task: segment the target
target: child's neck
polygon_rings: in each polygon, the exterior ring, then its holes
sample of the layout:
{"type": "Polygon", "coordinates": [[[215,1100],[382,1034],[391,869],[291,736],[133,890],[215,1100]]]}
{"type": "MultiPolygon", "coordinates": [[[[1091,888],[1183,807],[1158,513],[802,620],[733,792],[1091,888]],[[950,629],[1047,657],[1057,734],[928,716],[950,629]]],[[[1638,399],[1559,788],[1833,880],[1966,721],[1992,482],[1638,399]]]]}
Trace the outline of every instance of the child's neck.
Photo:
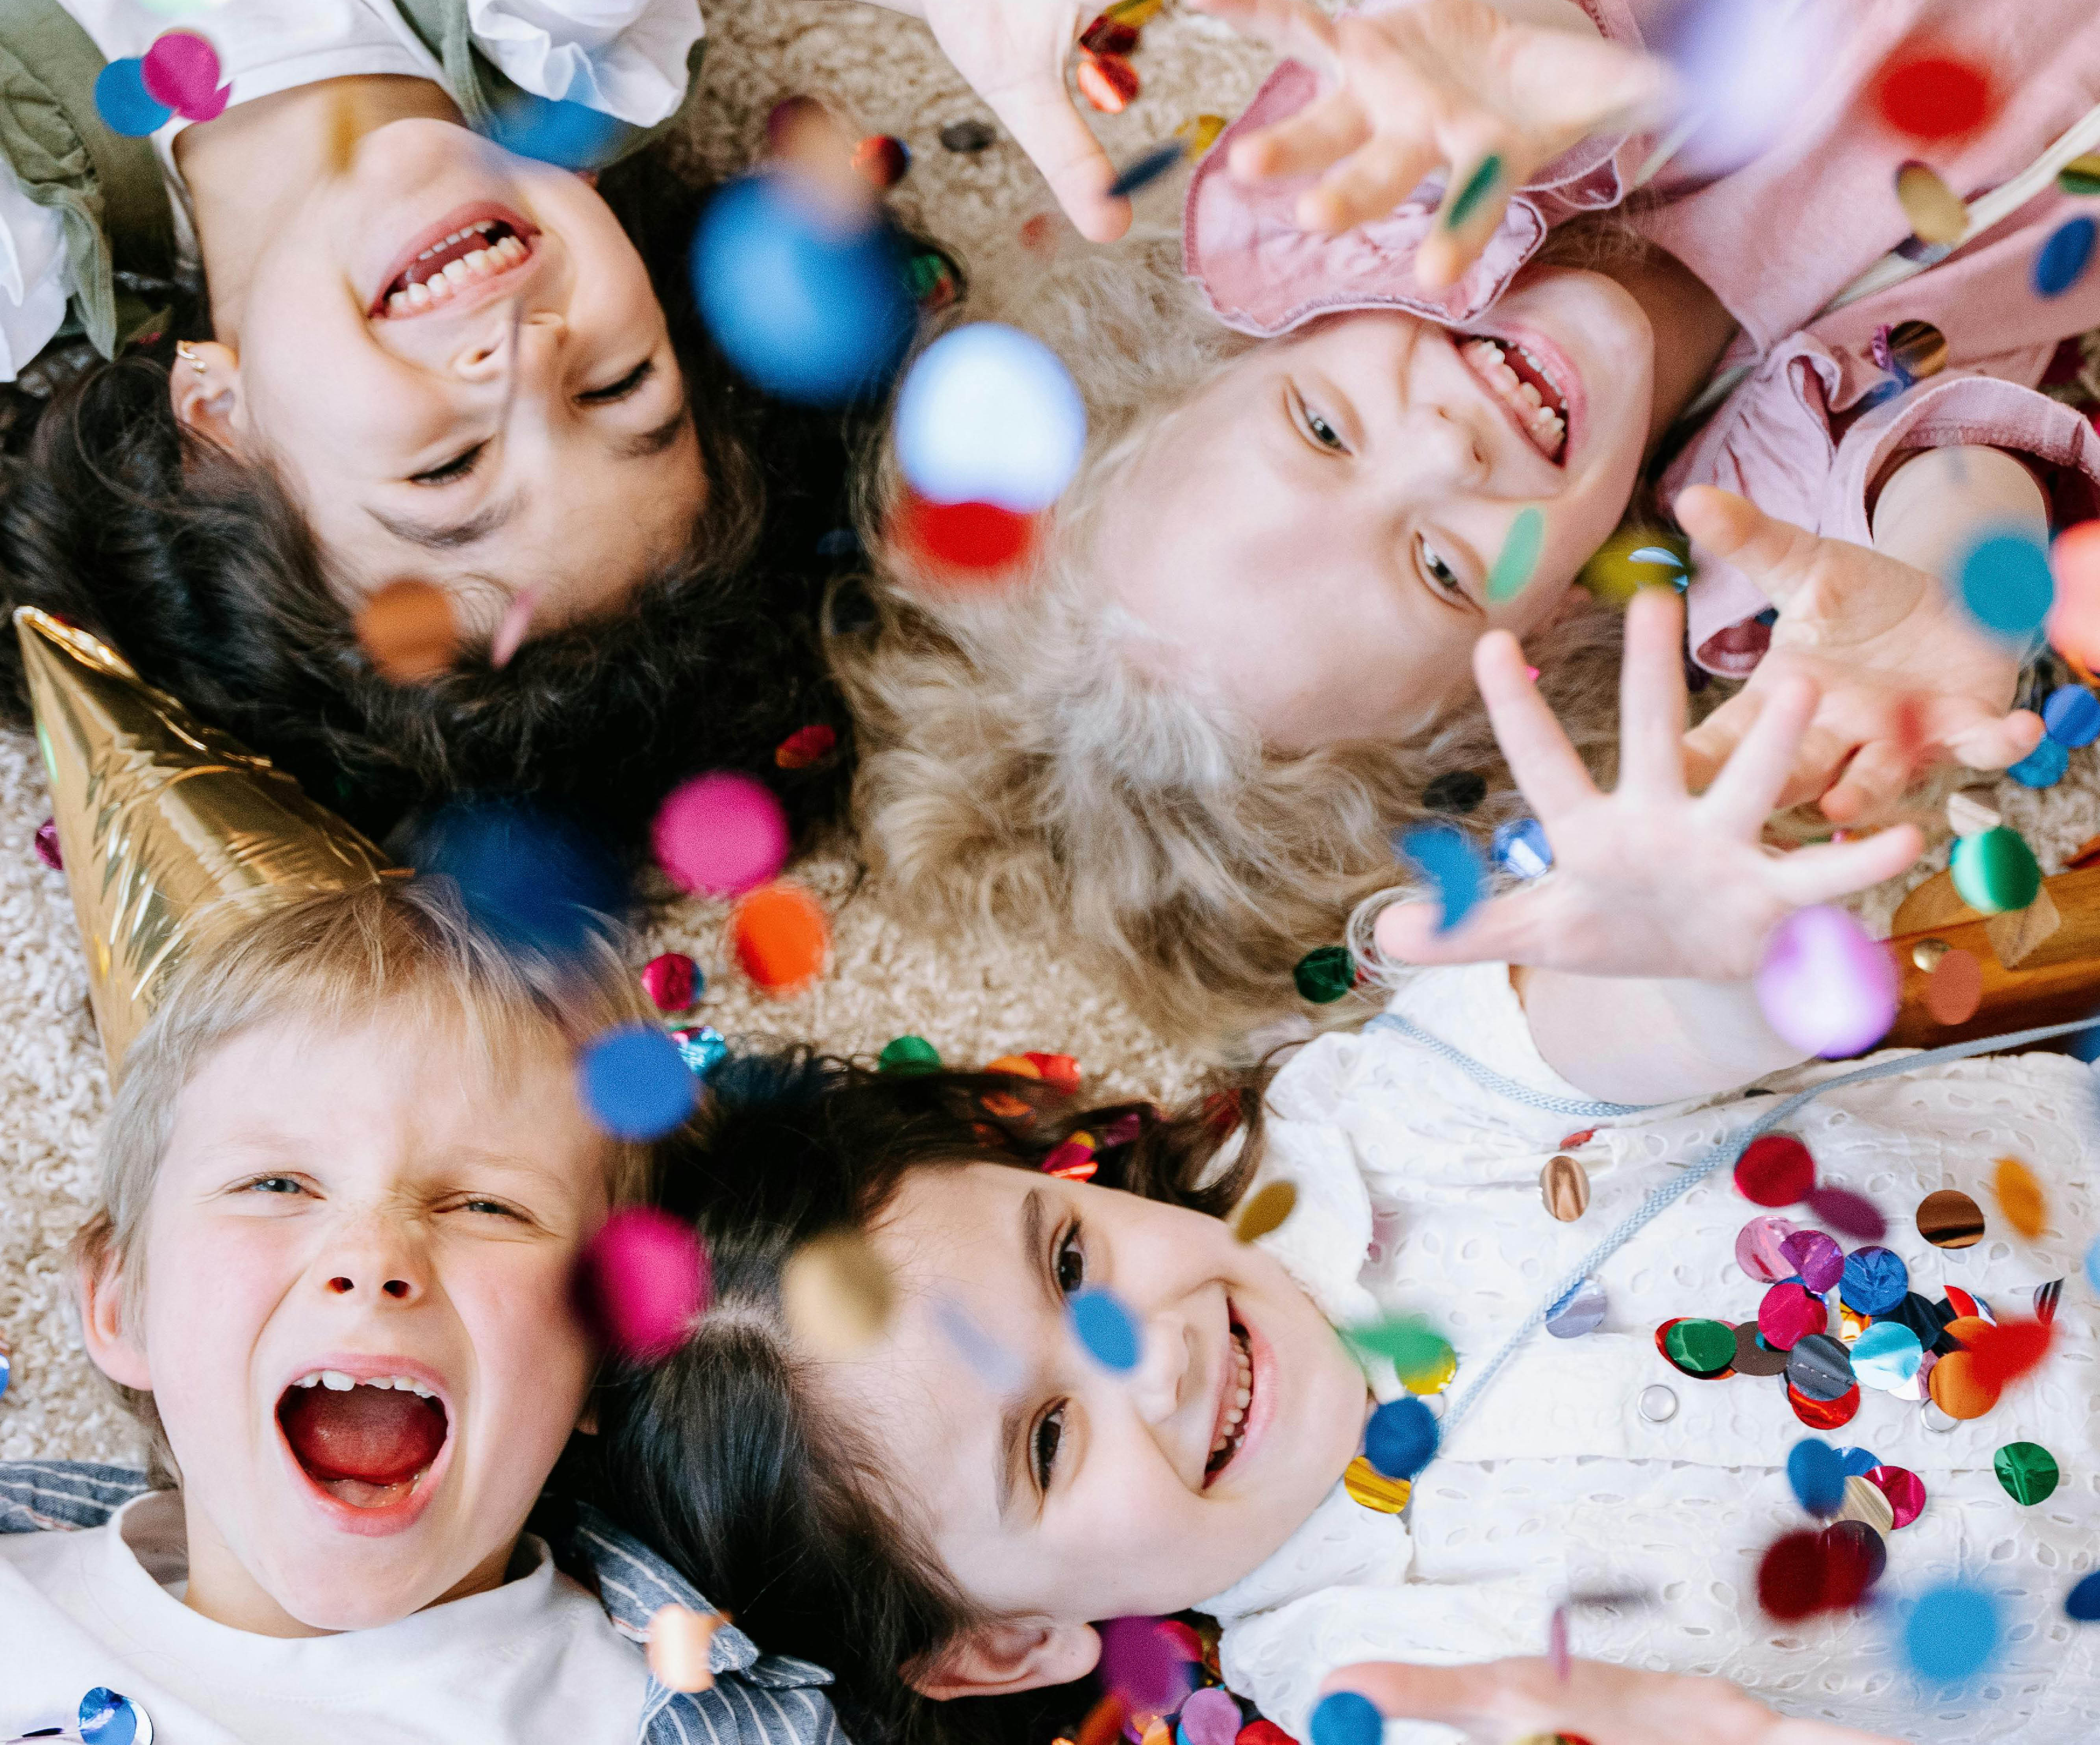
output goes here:
{"type": "MultiPolygon", "coordinates": [[[[188,1575],[183,1602],[187,1608],[227,1628],[278,1639],[314,1638],[342,1632],[311,1626],[290,1614],[238,1558],[203,1509],[191,1507],[186,1497],[184,1509],[188,1575]]],[[[433,1606],[494,1589],[505,1582],[518,1548],[514,1543],[494,1551],[454,1587],[429,1601],[433,1606]]]]}
{"type": "Polygon", "coordinates": [[[1670,254],[1649,245],[1632,258],[1613,262],[1599,269],[1631,294],[1647,316],[1655,335],[1654,378],[1648,440],[1651,445],[1667,431],[1710,379],[1737,330],[1737,323],[1710,287],[1670,254]]]}
{"type": "Polygon", "coordinates": [[[296,224],[314,189],[342,169],[357,139],[392,121],[430,117],[461,125],[461,114],[442,86],[429,80],[399,75],[364,75],[303,86],[232,108],[212,122],[190,126],[176,137],[174,156],[189,188],[217,339],[236,348],[254,264],[265,241],[296,224]]]}

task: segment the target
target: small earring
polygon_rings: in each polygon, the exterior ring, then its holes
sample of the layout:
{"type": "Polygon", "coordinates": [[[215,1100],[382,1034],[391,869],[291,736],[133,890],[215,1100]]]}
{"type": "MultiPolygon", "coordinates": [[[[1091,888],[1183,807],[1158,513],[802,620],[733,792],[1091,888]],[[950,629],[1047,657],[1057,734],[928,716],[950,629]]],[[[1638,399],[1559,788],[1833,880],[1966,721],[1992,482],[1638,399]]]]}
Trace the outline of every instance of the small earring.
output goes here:
{"type": "Polygon", "coordinates": [[[179,342],[176,349],[179,356],[196,375],[202,377],[207,373],[207,365],[197,354],[190,342],[179,342]]]}

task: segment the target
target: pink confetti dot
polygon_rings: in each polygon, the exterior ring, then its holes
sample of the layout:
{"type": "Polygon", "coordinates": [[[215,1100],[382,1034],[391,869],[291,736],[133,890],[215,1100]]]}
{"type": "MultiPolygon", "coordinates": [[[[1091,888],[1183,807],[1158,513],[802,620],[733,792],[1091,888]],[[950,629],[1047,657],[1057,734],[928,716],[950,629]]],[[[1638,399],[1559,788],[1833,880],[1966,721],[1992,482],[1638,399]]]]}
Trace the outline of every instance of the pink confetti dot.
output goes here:
{"type": "Polygon", "coordinates": [[[738,896],[774,879],[785,863],[791,846],[784,809],[769,789],[748,776],[718,771],[695,778],[673,791],[660,807],[653,825],[652,841],[656,859],[684,889],[721,896],[738,896]]]}
{"type": "Polygon", "coordinates": [[[626,1356],[660,1358],[676,1350],[692,1323],[706,1308],[711,1279],[706,1255],[692,1226],[666,1213],[650,1208],[630,1208],[614,1214],[586,1246],[580,1264],[579,1286],[586,1308],[611,1345],[626,1356]]]}
{"type": "Polygon", "coordinates": [[[221,65],[217,51],[208,39],[192,31],[178,29],[166,32],[156,39],[142,58],[141,78],[149,95],[192,121],[214,119],[225,108],[226,94],[220,87],[221,65]]]}

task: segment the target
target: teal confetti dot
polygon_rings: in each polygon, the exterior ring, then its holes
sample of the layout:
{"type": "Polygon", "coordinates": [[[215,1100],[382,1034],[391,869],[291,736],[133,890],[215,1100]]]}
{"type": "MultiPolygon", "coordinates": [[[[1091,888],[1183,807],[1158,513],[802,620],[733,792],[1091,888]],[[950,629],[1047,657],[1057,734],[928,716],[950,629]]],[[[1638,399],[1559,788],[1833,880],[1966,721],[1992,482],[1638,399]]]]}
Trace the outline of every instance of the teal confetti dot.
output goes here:
{"type": "Polygon", "coordinates": [[[1454,827],[1423,826],[1403,833],[1397,845],[1402,857],[1436,887],[1443,911],[1437,930],[1447,933],[1458,926],[1479,900],[1485,886],[1485,869],[1479,855],[1465,834],[1454,827]]]}
{"type": "Polygon", "coordinates": [[[2008,768],[2006,773],[2010,779],[2031,789],[2044,789],[2053,786],[2062,780],[2068,770],[2069,752],[2063,744],[2045,736],[2030,753],[2008,768]]]}
{"type": "Polygon", "coordinates": [[[1085,1350],[1104,1367],[1118,1373],[1126,1373],[1137,1367],[1141,1349],[1139,1329],[1127,1309],[1114,1294],[1103,1288],[1079,1290],[1070,1301],[1067,1311],[1074,1334],[1085,1350]]]}
{"type": "Polygon", "coordinates": [[[1961,565],[1957,582],[1961,602],[1974,618],[1987,630],[2007,640],[2023,641],[2041,625],[2052,604],[2054,590],[2045,547],[2024,534],[2001,533],[1987,537],[1970,550],[1961,565]]]}
{"type": "Polygon", "coordinates": [[[1486,585],[1486,599],[1490,604],[1499,603],[1517,596],[1533,579],[1542,550],[1544,525],[1543,512],[1535,505],[1529,505],[1516,515],[1502,548],[1492,568],[1486,585]]]}
{"type": "Polygon", "coordinates": [[[1938,1682],[1959,1682],[1983,1670],[1996,1655],[2001,1630],[2001,1609],[1994,1597],[1983,1590],[1960,1583],[1948,1583],[1928,1590],[1915,1602],[1904,1628],[1902,1648],[1910,1666],[1921,1677],[1938,1682]]]}
{"type": "Polygon", "coordinates": [[[1312,1745],[1379,1745],[1383,1731],[1383,1717],[1374,1704],[1359,1693],[1339,1690],[1323,1698],[1312,1712],[1310,1730],[1312,1745]]]}

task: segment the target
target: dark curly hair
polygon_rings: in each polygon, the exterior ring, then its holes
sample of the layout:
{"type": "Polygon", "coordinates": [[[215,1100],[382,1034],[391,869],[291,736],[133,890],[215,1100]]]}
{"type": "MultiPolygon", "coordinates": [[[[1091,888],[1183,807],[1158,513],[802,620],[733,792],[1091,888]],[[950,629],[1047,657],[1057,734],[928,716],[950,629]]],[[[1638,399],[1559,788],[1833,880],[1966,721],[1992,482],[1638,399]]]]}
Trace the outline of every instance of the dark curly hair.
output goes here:
{"type": "MultiPolygon", "coordinates": [[[[34,604],[106,636],[148,679],[290,771],[314,796],[377,836],[416,807],[460,791],[499,789],[559,806],[633,850],[654,807],[679,779],[705,767],[763,772],[802,827],[835,816],[850,763],[847,715],[825,673],[818,619],[841,522],[850,416],[806,412],[773,402],[737,380],[704,332],[690,285],[686,250],[707,192],[674,173],[668,146],[654,146],[603,173],[598,186],[640,252],[668,320],[712,489],[681,556],[644,580],[622,612],[532,639],[499,672],[480,648],[434,683],[398,687],[379,677],[358,645],[350,613],[328,586],[326,560],[298,505],[268,467],[245,463],[178,425],[167,380],[176,339],[209,334],[209,317],[194,297],[157,285],[174,310],[160,335],[113,363],[96,360],[58,382],[45,403],[15,391],[0,444],[0,606],[34,604]],[[809,768],[781,770],[773,753],[787,736],[809,724],[832,727],[838,749],[809,768]]],[[[25,726],[29,713],[14,637],[0,656],[0,718],[25,726]]]]}
{"type": "Polygon", "coordinates": [[[841,1226],[865,1230],[877,1220],[910,1171],[989,1161],[1031,1170],[1075,1130],[1100,1134],[1135,1115],[1136,1138],[1100,1153],[1097,1183],[1220,1217],[1236,1202],[1259,1161],[1263,1076],[1250,1073],[1171,1113],[1136,1102],[1086,1108],[1039,1081],[995,1074],[880,1072],[801,1049],[727,1058],[713,1071],[701,1114],[660,1149],[656,1200],[698,1227],[712,1261],[712,1303],[682,1348],[663,1363],[616,1370],[600,1390],[593,1464],[602,1505],[673,1562],[770,1651],[801,1656],[833,1670],[832,1699],[845,1731],[861,1745],[931,1745],[1041,1738],[1082,1712],[1086,1695],[1074,1686],[1010,1697],[936,1702],[917,1694],[902,1670],[933,1659],[981,1618],[916,1536],[898,1522],[856,1431],[822,1408],[781,1316],[781,1269],[802,1243],[841,1226]],[[1244,1123],[1247,1141],[1229,1168],[1205,1181],[1224,1135],[1244,1123]]]}

